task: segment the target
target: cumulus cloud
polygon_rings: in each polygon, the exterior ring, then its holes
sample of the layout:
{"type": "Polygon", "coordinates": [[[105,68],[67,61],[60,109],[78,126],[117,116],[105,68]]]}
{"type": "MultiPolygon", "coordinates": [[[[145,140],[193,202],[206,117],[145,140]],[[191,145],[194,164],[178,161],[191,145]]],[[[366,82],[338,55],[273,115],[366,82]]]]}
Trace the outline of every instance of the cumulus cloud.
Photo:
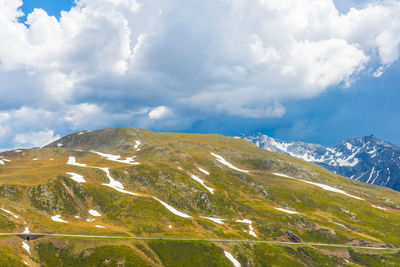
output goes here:
{"type": "Polygon", "coordinates": [[[157,120],[162,119],[162,118],[167,116],[171,114],[171,112],[167,107],[163,106],[159,106],[151,110],[148,115],[150,119],[157,120]]]}
{"type": "Polygon", "coordinates": [[[18,147],[24,147],[28,146],[41,147],[52,142],[57,140],[60,139],[60,136],[54,136],[54,131],[52,130],[46,130],[48,131],[33,132],[18,134],[14,137],[13,143],[18,147]]]}
{"type": "Polygon", "coordinates": [[[28,15],[25,23],[20,22],[22,0],[0,0],[0,145],[26,143],[22,137],[37,139],[34,134],[54,130],[58,133],[81,129],[121,125],[139,126],[154,129],[162,125],[168,130],[179,130],[177,125],[189,125],[203,114],[215,114],[253,118],[280,117],[285,115],[284,102],[314,97],[335,86],[349,87],[356,80],[366,75],[378,77],[399,58],[400,22],[397,17],[400,12],[400,2],[395,0],[375,1],[358,8],[351,8],[344,13],[338,11],[332,0],[313,1],[281,0],[190,0],[77,0],[76,5],[56,18],[48,15],[45,10],[38,8],[28,15]],[[364,71],[373,68],[376,72],[364,71]]]}

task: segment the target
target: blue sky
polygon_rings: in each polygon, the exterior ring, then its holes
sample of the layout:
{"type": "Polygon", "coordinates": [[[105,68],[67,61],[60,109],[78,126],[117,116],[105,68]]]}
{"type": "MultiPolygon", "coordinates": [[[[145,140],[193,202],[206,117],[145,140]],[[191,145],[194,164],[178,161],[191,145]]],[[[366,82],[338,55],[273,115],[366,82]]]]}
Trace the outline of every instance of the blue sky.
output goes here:
{"type": "MultiPolygon", "coordinates": [[[[260,132],[285,140],[297,140],[332,145],[343,139],[370,134],[400,145],[399,103],[400,65],[398,61],[400,26],[395,17],[400,8],[400,1],[374,1],[346,0],[312,2],[308,1],[287,5],[275,0],[254,2],[237,1],[237,6],[227,4],[228,1],[186,1],[80,0],[76,5],[71,1],[40,1],[24,0],[21,8],[26,15],[38,8],[30,17],[24,30],[11,16],[5,32],[0,31],[0,38],[9,41],[0,46],[0,114],[0,149],[21,146],[39,146],[51,140],[74,131],[120,126],[140,127],[158,131],[172,131],[231,135],[260,132]],[[67,11],[61,21],[61,10],[67,11]],[[13,39],[19,33],[21,38],[13,39]]],[[[6,0],[8,13],[19,8],[16,0],[6,0]]],[[[19,13],[19,21],[25,21],[26,17],[19,13]]]]}

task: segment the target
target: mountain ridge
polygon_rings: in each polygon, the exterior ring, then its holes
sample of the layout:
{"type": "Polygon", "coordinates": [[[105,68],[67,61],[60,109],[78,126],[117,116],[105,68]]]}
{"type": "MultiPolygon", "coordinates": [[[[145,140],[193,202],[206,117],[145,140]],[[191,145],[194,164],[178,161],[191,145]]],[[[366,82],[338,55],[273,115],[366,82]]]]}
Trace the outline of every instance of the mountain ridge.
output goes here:
{"type": "Polygon", "coordinates": [[[333,172],[356,180],[372,184],[388,187],[400,191],[400,147],[397,146],[371,135],[360,137],[346,139],[339,142],[335,146],[328,147],[318,144],[294,141],[282,141],[260,133],[252,135],[239,135],[238,137],[251,141],[261,148],[271,151],[282,153],[315,163],[333,172]]]}

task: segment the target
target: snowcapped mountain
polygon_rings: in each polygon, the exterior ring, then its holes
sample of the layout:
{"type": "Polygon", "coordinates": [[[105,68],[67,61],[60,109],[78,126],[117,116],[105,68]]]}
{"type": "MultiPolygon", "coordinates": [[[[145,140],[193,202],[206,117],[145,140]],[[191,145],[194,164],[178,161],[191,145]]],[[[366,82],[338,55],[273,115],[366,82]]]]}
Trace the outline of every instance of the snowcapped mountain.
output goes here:
{"type": "Polygon", "coordinates": [[[373,136],[367,136],[344,140],[332,147],[327,147],[317,144],[313,144],[302,142],[285,142],[259,133],[252,135],[241,135],[240,138],[246,139],[254,143],[261,148],[271,151],[285,154],[318,164],[331,171],[341,175],[349,177],[353,179],[371,184],[385,186],[400,191],[400,148],[373,136]]]}

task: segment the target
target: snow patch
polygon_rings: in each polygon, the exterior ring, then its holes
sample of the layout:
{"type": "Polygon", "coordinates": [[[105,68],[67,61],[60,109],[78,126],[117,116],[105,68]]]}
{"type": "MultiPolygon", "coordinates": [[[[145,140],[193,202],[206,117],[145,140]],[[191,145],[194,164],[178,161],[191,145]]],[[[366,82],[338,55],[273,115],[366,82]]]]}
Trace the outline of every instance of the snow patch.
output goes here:
{"type": "Polygon", "coordinates": [[[25,229],[23,233],[24,234],[30,233],[29,227],[25,227],[25,229]]]}
{"type": "Polygon", "coordinates": [[[38,158],[34,158],[31,160],[36,161],[38,160],[38,158]]]}
{"type": "Polygon", "coordinates": [[[77,219],[78,219],[82,218],[81,217],[77,215],[75,216],[73,217],[77,219]]]}
{"type": "Polygon", "coordinates": [[[85,220],[88,222],[92,222],[96,220],[93,218],[89,218],[85,220]]]}
{"type": "Polygon", "coordinates": [[[211,155],[215,157],[220,163],[230,168],[240,172],[248,173],[249,171],[241,169],[238,168],[234,166],[230,163],[225,160],[222,156],[215,154],[211,152],[211,155]]]}
{"type": "Polygon", "coordinates": [[[201,179],[197,176],[195,175],[191,175],[192,179],[193,179],[198,182],[209,191],[212,193],[210,194],[214,194],[214,190],[216,190],[205,185],[205,181],[201,179]]]}
{"type": "Polygon", "coordinates": [[[22,247],[30,254],[31,254],[30,250],[30,246],[28,244],[28,242],[27,244],[24,240],[22,243],[22,247]]]}
{"type": "Polygon", "coordinates": [[[252,221],[247,219],[242,219],[244,220],[236,220],[236,222],[243,223],[245,223],[249,225],[249,231],[248,233],[253,236],[256,237],[257,237],[257,236],[253,230],[252,221]]]}
{"type": "Polygon", "coordinates": [[[115,155],[103,153],[95,151],[90,151],[101,156],[102,157],[107,159],[108,160],[117,162],[122,163],[130,164],[132,165],[136,165],[140,164],[139,162],[135,162],[134,157],[135,159],[135,156],[129,157],[124,158],[126,159],[122,159],[120,155],[115,155]]]}
{"type": "Polygon", "coordinates": [[[224,251],[225,256],[231,261],[234,267],[241,267],[241,265],[232,255],[232,254],[226,251],[224,251]]]}
{"type": "Polygon", "coordinates": [[[74,156],[70,156],[67,163],[69,165],[71,165],[85,167],[87,166],[87,164],[83,164],[79,163],[76,162],[76,158],[74,156]]]}
{"type": "Polygon", "coordinates": [[[84,176],[71,172],[67,172],[67,174],[71,176],[71,179],[79,183],[84,183],[87,181],[82,177],[84,176]]]}
{"type": "Polygon", "coordinates": [[[62,147],[64,145],[62,143],[58,143],[57,146],[58,147],[62,147]]]}
{"type": "Polygon", "coordinates": [[[372,205],[372,207],[382,210],[385,210],[386,212],[386,208],[380,207],[381,206],[372,205]]]}
{"type": "Polygon", "coordinates": [[[363,200],[365,200],[361,198],[350,194],[342,190],[326,185],[314,182],[303,180],[291,177],[284,174],[276,173],[272,173],[275,175],[283,177],[300,181],[306,183],[314,185],[319,187],[325,190],[329,191],[334,192],[348,196],[356,199],[363,200]]]}
{"type": "Polygon", "coordinates": [[[63,220],[60,215],[54,215],[56,216],[52,216],[51,219],[54,221],[64,223],[68,223],[68,221],[63,220]]]}
{"type": "Polygon", "coordinates": [[[297,212],[281,208],[275,208],[275,209],[286,213],[293,214],[300,214],[297,212]]]}
{"type": "Polygon", "coordinates": [[[134,149],[137,151],[141,150],[139,148],[139,147],[141,144],[141,142],[137,140],[135,142],[134,149]]]}
{"type": "Polygon", "coordinates": [[[101,216],[101,215],[98,211],[91,209],[87,212],[93,216],[97,217],[101,216]]]}
{"type": "Polygon", "coordinates": [[[172,227],[172,225],[168,225],[168,228],[171,229],[172,227]]]}
{"type": "Polygon", "coordinates": [[[345,225],[335,222],[331,222],[337,225],[342,227],[347,228],[345,225]]]}
{"type": "Polygon", "coordinates": [[[180,167],[177,167],[178,169],[183,171],[184,170],[180,167]]]}
{"type": "Polygon", "coordinates": [[[209,175],[209,172],[199,167],[197,168],[203,173],[207,175],[209,175]]]}
{"type": "Polygon", "coordinates": [[[99,225],[95,225],[96,228],[105,228],[105,226],[99,225]]]}
{"type": "Polygon", "coordinates": [[[103,182],[103,185],[110,187],[122,193],[128,194],[136,196],[140,196],[139,194],[128,191],[123,189],[124,188],[122,184],[114,179],[112,177],[110,173],[109,168],[93,167],[102,170],[106,173],[107,178],[109,179],[109,183],[108,184],[104,184],[103,182]]]}
{"type": "Polygon", "coordinates": [[[349,194],[342,190],[326,185],[318,183],[302,180],[303,181],[309,184],[311,184],[319,187],[325,190],[329,191],[334,192],[348,196],[356,199],[363,200],[365,200],[361,198],[350,194],[349,194]]]}
{"type": "Polygon", "coordinates": [[[190,218],[191,216],[177,210],[171,206],[155,197],[152,198],[156,200],[159,202],[171,212],[176,215],[184,218],[190,218]]]}
{"type": "Polygon", "coordinates": [[[5,165],[6,162],[10,162],[12,161],[4,158],[5,157],[0,156],[0,165],[5,165]]]}
{"type": "Polygon", "coordinates": [[[296,179],[292,177],[284,174],[278,173],[273,173],[273,175],[280,176],[282,177],[296,179]]]}
{"type": "Polygon", "coordinates": [[[221,219],[209,217],[205,217],[199,216],[202,218],[210,220],[218,224],[224,224],[224,219],[221,219]]]}
{"type": "Polygon", "coordinates": [[[1,210],[7,213],[16,218],[18,218],[20,217],[16,215],[12,212],[8,210],[1,208],[0,209],[1,210]]]}
{"type": "Polygon", "coordinates": [[[79,132],[78,135],[80,135],[91,132],[90,130],[86,130],[86,131],[79,132]]]}

